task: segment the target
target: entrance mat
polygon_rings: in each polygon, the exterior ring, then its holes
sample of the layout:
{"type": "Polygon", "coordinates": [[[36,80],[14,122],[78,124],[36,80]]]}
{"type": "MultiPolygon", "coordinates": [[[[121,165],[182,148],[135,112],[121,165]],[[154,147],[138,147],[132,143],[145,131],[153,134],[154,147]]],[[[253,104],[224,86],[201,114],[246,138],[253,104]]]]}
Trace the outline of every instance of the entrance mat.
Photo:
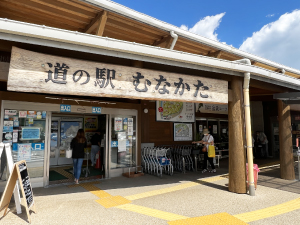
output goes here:
{"type": "MultiPolygon", "coordinates": [[[[92,168],[94,167],[89,167],[89,170],[90,172],[88,177],[96,176],[100,175],[104,175],[105,173],[105,172],[98,169],[92,168]]],[[[85,177],[85,171],[86,167],[82,167],[81,176],[79,177],[85,177]]],[[[66,169],[65,170],[65,171],[71,174],[73,174],[73,167],[66,169]]]]}
{"type": "Polygon", "coordinates": [[[49,173],[49,181],[53,181],[62,180],[68,179],[68,178],[59,173],[54,170],[50,170],[49,173]]]}

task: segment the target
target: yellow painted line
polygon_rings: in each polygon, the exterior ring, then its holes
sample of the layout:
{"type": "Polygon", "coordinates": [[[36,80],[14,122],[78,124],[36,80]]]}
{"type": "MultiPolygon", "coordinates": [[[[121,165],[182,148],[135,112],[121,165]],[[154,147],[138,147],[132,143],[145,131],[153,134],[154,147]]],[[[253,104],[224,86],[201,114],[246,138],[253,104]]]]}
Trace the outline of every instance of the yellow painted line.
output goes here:
{"type": "Polygon", "coordinates": [[[250,222],[267,218],[272,217],[286,213],[299,209],[300,209],[300,198],[296,198],[298,199],[293,200],[274,206],[263,209],[258,210],[250,212],[234,215],[237,218],[245,222],[250,222]]]}
{"type": "Polygon", "coordinates": [[[167,212],[161,211],[162,210],[153,209],[146,207],[136,205],[132,204],[126,204],[124,205],[116,206],[116,208],[127,210],[133,212],[134,212],[145,215],[161,219],[168,221],[178,220],[183,219],[187,219],[188,217],[183,216],[167,212]]]}
{"type": "Polygon", "coordinates": [[[244,222],[227,213],[216,213],[218,214],[214,214],[205,216],[191,218],[173,221],[168,222],[169,225],[182,225],[180,224],[189,225],[197,224],[210,225],[246,225],[248,224],[244,222]]]}
{"type": "Polygon", "coordinates": [[[218,176],[209,178],[199,180],[196,182],[190,182],[178,185],[171,187],[155,190],[138,194],[127,196],[125,196],[125,198],[132,201],[135,200],[158,195],[168,193],[175,191],[181,190],[187,188],[196,186],[201,184],[201,180],[203,182],[212,182],[220,180],[225,179],[225,178],[218,176]]]}
{"type": "Polygon", "coordinates": [[[112,197],[104,198],[96,200],[95,201],[103,206],[103,207],[108,208],[114,207],[122,205],[131,203],[132,202],[128,200],[121,196],[110,196],[112,197]]]}

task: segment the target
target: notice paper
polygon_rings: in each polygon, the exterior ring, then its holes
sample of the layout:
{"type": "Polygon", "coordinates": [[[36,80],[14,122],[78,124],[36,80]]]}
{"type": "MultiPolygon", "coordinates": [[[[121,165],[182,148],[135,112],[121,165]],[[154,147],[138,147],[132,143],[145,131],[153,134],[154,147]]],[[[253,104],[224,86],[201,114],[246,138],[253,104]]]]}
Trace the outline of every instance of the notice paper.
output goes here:
{"type": "Polygon", "coordinates": [[[121,152],[126,151],[126,141],[128,140],[124,139],[118,139],[118,152],[121,152]]]}

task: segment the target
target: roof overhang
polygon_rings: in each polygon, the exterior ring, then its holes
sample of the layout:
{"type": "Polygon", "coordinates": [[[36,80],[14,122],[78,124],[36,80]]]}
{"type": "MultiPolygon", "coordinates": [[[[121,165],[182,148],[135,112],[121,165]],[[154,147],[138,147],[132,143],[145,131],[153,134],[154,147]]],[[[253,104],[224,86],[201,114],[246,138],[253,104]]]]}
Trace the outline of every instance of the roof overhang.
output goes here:
{"type": "Polygon", "coordinates": [[[253,79],[255,79],[298,90],[300,90],[300,80],[286,75],[255,66],[209,57],[157,47],[129,42],[93,35],[65,30],[33,24],[4,19],[0,19],[0,39],[34,44],[78,51],[118,57],[138,60],[162,64],[171,65],[208,71],[238,76],[243,76],[243,73],[250,73],[253,79]]]}
{"type": "Polygon", "coordinates": [[[155,18],[145,14],[139,12],[122,5],[109,0],[78,0],[80,1],[88,3],[102,8],[108,11],[111,11],[129,18],[134,19],[138,21],[169,32],[174,31],[178,35],[188,39],[193,40],[211,47],[231,53],[241,57],[250,59],[273,67],[283,69],[290,72],[300,75],[300,71],[296,69],[283,65],[249,53],[243,51],[217,41],[212,40],[207,38],[190,32],[168,23],[159,20],[155,18]]]}

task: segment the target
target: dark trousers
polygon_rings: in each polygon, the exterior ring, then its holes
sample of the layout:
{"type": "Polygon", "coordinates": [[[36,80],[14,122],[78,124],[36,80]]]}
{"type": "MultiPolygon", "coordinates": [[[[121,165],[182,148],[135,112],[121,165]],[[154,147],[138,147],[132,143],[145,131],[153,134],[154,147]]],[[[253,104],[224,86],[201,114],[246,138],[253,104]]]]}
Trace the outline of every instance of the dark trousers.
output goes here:
{"type": "Polygon", "coordinates": [[[204,160],[202,169],[207,169],[207,160],[208,160],[210,164],[212,169],[216,169],[215,168],[213,161],[213,158],[208,157],[208,152],[205,152],[204,155],[204,160]]]}

